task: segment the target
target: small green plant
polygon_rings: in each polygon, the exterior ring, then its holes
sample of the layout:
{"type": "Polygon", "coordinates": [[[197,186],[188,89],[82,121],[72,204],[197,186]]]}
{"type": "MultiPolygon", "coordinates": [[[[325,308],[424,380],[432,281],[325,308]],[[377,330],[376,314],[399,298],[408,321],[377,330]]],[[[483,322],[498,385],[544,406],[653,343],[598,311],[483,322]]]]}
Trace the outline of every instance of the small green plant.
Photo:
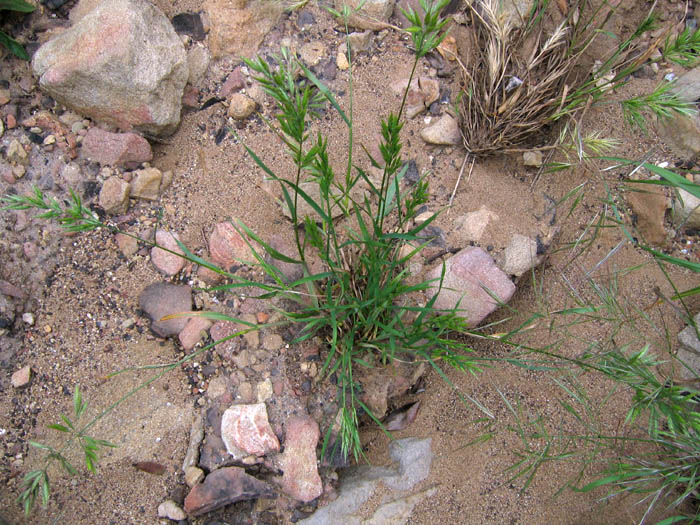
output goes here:
{"type": "MultiPolygon", "coordinates": [[[[24,0],[0,0],[0,11],[13,11],[23,13],[31,13],[37,8],[24,0]]],[[[25,60],[29,60],[29,57],[24,48],[14,39],[1,30],[0,33],[0,43],[18,57],[25,60]]]]}
{"type": "Polygon", "coordinates": [[[48,428],[70,435],[59,449],[30,440],[30,445],[45,452],[42,468],[28,472],[25,476],[22,484],[23,490],[18,499],[24,510],[25,514],[29,514],[36,501],[40,498],[43,506],[47,505],[50,498],[50,486],[48,470],[51,463],[56,462],[70,475],[77,475],[78,471],[68,460],[64,453],[69,446],[76,442],[84,454],[85,466],[89,472],[95,473],[99,459],[97,454],[102,447],[115,447],[115,445],[105,440],[93,438],[86,433],[96,421],[95,419],[81,426],[79,422],[87,410],[88,404],[83,398],[79,386],[76,385],[73,398],[73,419],[61,413],[62,423],[50,424],[48,428]]]}

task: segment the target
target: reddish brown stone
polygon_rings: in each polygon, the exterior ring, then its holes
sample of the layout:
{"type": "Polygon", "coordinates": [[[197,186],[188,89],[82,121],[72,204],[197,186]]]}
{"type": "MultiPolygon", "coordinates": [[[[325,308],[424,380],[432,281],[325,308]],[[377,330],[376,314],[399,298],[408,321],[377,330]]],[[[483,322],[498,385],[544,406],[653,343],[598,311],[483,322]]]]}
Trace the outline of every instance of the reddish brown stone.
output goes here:
{"type": "Polygon", "coordinates": [[[216,225],[211,235],[209,242],[209,248],[212,262],[227,270],[233,265],[254,260],[251,248],[238,232],[231,222],[221,222],[216,225]]]}
{"type": "Polygon", "coordinates": [[[239,449],[251,454],[261,456],[280,449],[280,444],[270,425],[268,420],[266,407],[264,403],[245,405],[233,405],[223,413],[221,427],[221,436],[229,451],[239,449]]]}
{"type": "Polygon", "coordinates": [[[202,484],[194,486],[184,501],[184,511],[193,516],[198,516],[234,502],[264,497],[268,498],[275,497],[275,491],[270,485],[247,474],[243,468],[237,467],[225,467],[217,470],[208,475],[202,484]]]}
{"type": "Polygon", "coordinates": [[[144,162],[151,162],[153,155],[149,142],[141,136],[135,133],[113,133],[94,127],[88,131],[83,140],[81,151],[84,156],[103,165],[124,167],[128,169],[134,169],[144,162]]]}
{"type": "Polygon", "coordinates": [[[282,461],[283,475],[282,484],[284,491],[296,499],[307,503],[320,496],[323,491],[323,485],[317,467],[316,448],[320,434],[319,426],[313,419],[307,416],[303,417],[293,416],[287,422],[286,426],[287,430],[284,451],[282,461]]]}

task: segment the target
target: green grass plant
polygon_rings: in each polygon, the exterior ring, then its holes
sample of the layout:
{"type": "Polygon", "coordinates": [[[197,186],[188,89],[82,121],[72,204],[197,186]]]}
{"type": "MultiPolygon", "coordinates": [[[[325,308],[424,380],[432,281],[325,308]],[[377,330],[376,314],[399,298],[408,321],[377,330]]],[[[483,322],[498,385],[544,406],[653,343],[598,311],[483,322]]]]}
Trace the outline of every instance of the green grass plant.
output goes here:
{"type": "MultiPolygon", "coordinates": [[[[29,56],[23,46],[5,32],[0,31],[0,43],[16,56],[25,60],[29,60],[29,56]]],[[[0,0],[0,12],[5,11],[12,11],[22,13],[30,13],[32,12],[37,8],[24,0],[0,0]]]]}

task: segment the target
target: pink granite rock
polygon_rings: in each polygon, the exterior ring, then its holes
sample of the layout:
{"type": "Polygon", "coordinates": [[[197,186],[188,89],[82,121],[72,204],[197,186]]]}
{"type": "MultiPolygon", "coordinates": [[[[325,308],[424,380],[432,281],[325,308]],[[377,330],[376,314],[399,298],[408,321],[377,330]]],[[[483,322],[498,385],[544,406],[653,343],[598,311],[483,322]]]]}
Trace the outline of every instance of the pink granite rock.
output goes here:
{"type": "Polygon", "coordinates": [[[203,337],[203,332],[205,332],[211,327],[212,323],[210,320],[202,317],[193,317],[188,320],[186,327],[179,333],[179,339],[182,345],[185,350],[191,350],[203,337]]]}
{"type": "Polygon", "coordinates": [[[278,451],[280,447],[279,441],[273,431],[268,420],[266,407],[264,403],[244,405],[234,405],[227,409],[222,416],[221,435],[226,447],[230,451],[236,448],[258,456],[262,456],[270,452],[278,451]]]}
{"type": "MultiPolygon", "coordinates": [[[[477,325],[498,307],[499,303],[505,303],[511,298],[515,291],[515,286],[505,273],[497,267],[490,255],[480,248],[476,247],[470,247],[462,250],[447,260],[445,264],[445,278],[433,308],[447,310],[458,307],[458,313],[472,327],[477,325]],[[492,296],[498,297],[498,302],[492,296]]],[[[428,279],[439,279],[441,274],[441,266],[438,266],[428,273],[428,279]]],[[[432,298],[438,291],[438,282],[435,282],[427,293],[428,297],[432,298]]]]}
{"type": "Polygon", "coordinates": [[[169,276],[177,274],[183,267],[185,262],[184,258],[175,254],[180,254],[184,255],[184,253],[178,245],[175,239],[180,240],[178,235],[159,228],[155,235],[155,240],[157,244],[170,251],[165,250],[154,246],[151,251],[151,261],[158,270],[169,276]]]}
{"type": "Polygon", "coordinates": [[[149,142],[141,136],[135,133],[113,133],[94,127],[88,131],[83,140],[81,151],[86,158],[108,166],[119,166],[128,169],[136,169],[144,162],[151,162],[153,155],[149,142]]]}
{"type": "Polygon", "coordinates": [[[236,230],[231,222],[221,222],[216,225],[210,237],[209,244],[210,255],[212,262],[227,270],[235,264],[241,264],[241,261],[254,261],[251,249],[243,238],[236,230]]]}
{"type": "Polygon", "coordinates": [[[323,491],[323,485],[317,467],[316,447],[320,436],[319,426],[313,419],[307,416],[303,417],[293,416],[287,421],[286,430],[285,448],[282,459],[283,478],[282,483],[284,491],[297,500],[308,502],[320,496],[323,491]]]}

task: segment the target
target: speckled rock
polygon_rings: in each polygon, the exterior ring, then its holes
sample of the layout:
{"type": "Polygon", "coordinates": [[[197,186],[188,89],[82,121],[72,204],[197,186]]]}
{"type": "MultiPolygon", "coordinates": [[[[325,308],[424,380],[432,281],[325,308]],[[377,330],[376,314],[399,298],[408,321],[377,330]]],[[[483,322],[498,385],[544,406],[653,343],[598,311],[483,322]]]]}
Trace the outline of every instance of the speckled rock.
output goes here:
{"type": "Polygon", "coordinates": [[[280,444],[270,425],[268,420],[266,407],[264,403],[246,405],[233,405],[223,413],[221,427],[221,436],[228,449],[239,449],[251,454],[261,456],[280,449],[280,444]]]}
{"type": "MultiPolygon", "coordinates": [[[[448,259],[445,263],[445,274],[443,286],[433,308],[451,310],[455,307],[459,309],[458,314],[465,319],[470,326],[476,326],[488,315],[494,311],[500,304],[491,295],[498,298],[501,303],[505,303],[511,298],[515,291],[515,286],[504,272],[498,268],[490,255],[480,248],[470,247],[462,250],[448,259]]],[[[428,273],[427,279],[439,279],[441,274],[441,264],[428,273]]],[[[438,293],[438,283],[431,285],[430,291],[427,295],[431,297],[438,293]]]]}
{"type": "Polygon", "coordinates": [[[79,113],[116,126],[127,131],[135,129],[150,135],[168,135],[174,132],[180,120],[181,100],[189,73],[184,45],[163,13],[147,0],[111,0],[99,4],[72,27],[42,45],[34,55],[32,65],[41,87],[56,100],[79,113]]]}
{"type": "Polygon", "coordinates": [[[320,496],[323,490],[323,485],[317,467],[316,447],[320,436],[319,426],[313,419],[307,416],[291,416],[286,423],[286,431],[285,448],[282,458],[282,466],[283,474],[282,485],[285,492],[297,500],[308,502],[320,496]]]}
{"type": "Polygon", "coordinates": [[[104,209],[107,214],[114,215],[118,215],[126,213],[129,205],[129,199],[131,191],[131,184],[116,176],[112,176],[105,180],[99,194],[99,205],[104,209]]]}

